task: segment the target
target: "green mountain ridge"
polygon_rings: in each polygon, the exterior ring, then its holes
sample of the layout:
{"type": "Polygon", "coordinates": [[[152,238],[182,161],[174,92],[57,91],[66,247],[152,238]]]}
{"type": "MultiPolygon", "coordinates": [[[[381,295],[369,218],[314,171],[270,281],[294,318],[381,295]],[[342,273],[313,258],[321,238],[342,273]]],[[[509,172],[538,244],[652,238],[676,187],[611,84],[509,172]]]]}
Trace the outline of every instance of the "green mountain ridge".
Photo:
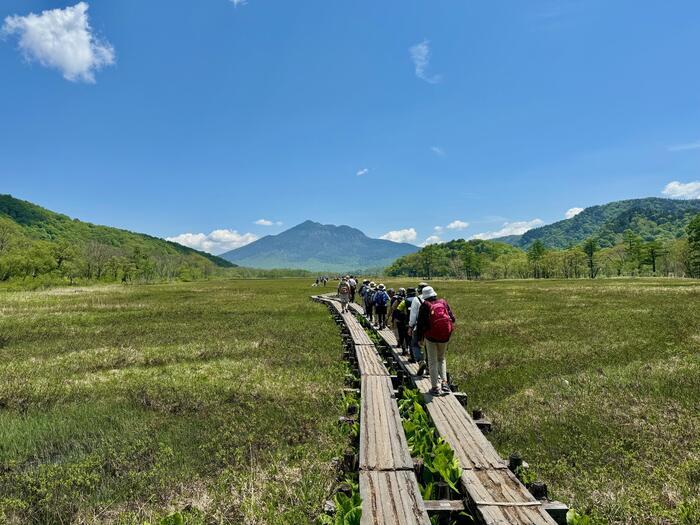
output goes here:
{"type": "Polygon", "coordinates": [[[65,215],[48,210],[30,202],[18,199],[10,195],[0,195],[0,255],[17,258],[23,253],[28,253],[32,250],[56,251],[60,245],[84,252],[88,250],[101,251],[100,258],[117,257],[129,258],[134,256],[158,259],[170,263],[193,264],[216,267],[231,267],[235,265],[219,257],[152,236],[111,227],[97,225],[71,218],[65,215]]]}
{"type": "Polygon", "coordinates": [[[369,238],[362,231],[346,226],[324,225],[308,220],[277,235],[266,236],[252,243],[221,255],[225,259],[241,266],[264,269],[281,268],[304,269],[312,271],[344,272],[366,270],[370,268],[379,268],[387,266],[399,257],[418,251],[418,247],[405,243],[398,243],[386,240],[369,238]]]}
{"type": "Polygon", "coordinates": [[[700,212],[700,199],[688,200],[679,200],[650,197],[646,198],[617,201],[602,205],[591,206],[572,218],[563,220],[530,230],[522,235],[492,239],[526,249],[539,239],[547,248],[564,248],[579,244],[589,237],[596,237],[601,247],[610,247],[622,241],[624,232],[629,229],[644,240],[673,240],[685,236],[685,228],[692,218],[700,212]]]}

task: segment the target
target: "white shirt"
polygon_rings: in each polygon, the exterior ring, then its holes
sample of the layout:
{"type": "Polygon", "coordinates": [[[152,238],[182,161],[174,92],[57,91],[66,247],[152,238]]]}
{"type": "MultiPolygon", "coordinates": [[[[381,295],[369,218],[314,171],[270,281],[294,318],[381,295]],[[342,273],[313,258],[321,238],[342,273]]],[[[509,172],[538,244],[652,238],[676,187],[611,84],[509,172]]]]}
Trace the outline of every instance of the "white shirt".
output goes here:
{"type": "Polygon", "coordinates": [[[423,300],[417,296],[412,300],[409,319],[409,328],[415,328],[417,324],[419,310],[423,302],[423,300]]]}

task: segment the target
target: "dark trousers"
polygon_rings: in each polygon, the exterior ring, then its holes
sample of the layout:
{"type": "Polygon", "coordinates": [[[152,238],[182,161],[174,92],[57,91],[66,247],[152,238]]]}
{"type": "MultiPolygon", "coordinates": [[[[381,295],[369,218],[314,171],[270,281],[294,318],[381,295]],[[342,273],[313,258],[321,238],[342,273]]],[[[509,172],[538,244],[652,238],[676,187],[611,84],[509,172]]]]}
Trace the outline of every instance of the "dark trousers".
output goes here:
{"type": "Polygon", "coordinates": [[[373,305],[370,303],[365,302],[365,313],[368,317],[371,322],[373,318],[373,305]]]}
{"type": "Polygon", "coordinates": [[[411,344],[408,337],[408,327],[406,323],[397,319],[394,321],[397,330],[398,338],[398,344],[400,348],[405,349],[411,344]]]}
{"type": "Polygon", "coordinates": [[[377,322],[381,330],[386,327],[386,323],[387,307],[384,305],[379,305],[374,307],[377,315],[377,322]]]}
{"type": "Polygon", "coordinates": [[[416,361],[422,361],[423,357],[415,328],[411,340],[411,353],[413,357],[416,361]]]}

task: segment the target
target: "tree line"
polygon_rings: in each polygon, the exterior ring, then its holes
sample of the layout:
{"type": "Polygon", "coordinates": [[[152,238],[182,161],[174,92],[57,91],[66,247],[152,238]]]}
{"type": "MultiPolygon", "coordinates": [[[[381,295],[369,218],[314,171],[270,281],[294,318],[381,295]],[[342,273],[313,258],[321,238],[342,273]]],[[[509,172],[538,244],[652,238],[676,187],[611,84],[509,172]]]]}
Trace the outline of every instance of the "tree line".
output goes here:
{"type": "Polygon", "coordinates": [[[85,281],[122,282],[146,282],[177,279],[190,280],[208,277],[217,270],[216,265],[202,256],[192,253],[180,253],[175,249],[152,244],[145,240],[133,240],[114,243],[91,240],[80,242],[64,240],[57,241],[28,238],[13,221],[0,217],[0,282],[29,279],[73,283],[85,281]]]}
{"type": "Polygon", "coordinates": [[[385,271],[389,276],[434,277],[444,277],[464,279],[553,278],[585,278],[631,276],[700,277],[700,213],[687,225],[685,237],[673,240],[645,239],[630,230],[626,230],[618,243],[610,247],[601,247],[597,237],[589,237],[582,243],[563,249],[549,249],[538,239],[524,250],[499,242],[480,240],[458,240],[426,246],[418,252],[398,259],[385,271]]]}

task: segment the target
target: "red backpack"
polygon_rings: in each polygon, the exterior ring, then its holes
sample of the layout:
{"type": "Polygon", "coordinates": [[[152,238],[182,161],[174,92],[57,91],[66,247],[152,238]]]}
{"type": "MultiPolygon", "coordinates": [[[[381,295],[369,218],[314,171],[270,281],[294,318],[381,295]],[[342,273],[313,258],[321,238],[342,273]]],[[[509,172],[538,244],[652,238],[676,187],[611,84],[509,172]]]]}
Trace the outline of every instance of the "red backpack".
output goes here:
{"type": "Polygon", "coordinates": [[[424,304],[427,304],[430,309],[429,328],[425,334],[426,338],[438,342],[448,342],[453,331],[453,324],[447,304],[443,299],[438,299],[434,301],[425,301],[424,304]]]}

